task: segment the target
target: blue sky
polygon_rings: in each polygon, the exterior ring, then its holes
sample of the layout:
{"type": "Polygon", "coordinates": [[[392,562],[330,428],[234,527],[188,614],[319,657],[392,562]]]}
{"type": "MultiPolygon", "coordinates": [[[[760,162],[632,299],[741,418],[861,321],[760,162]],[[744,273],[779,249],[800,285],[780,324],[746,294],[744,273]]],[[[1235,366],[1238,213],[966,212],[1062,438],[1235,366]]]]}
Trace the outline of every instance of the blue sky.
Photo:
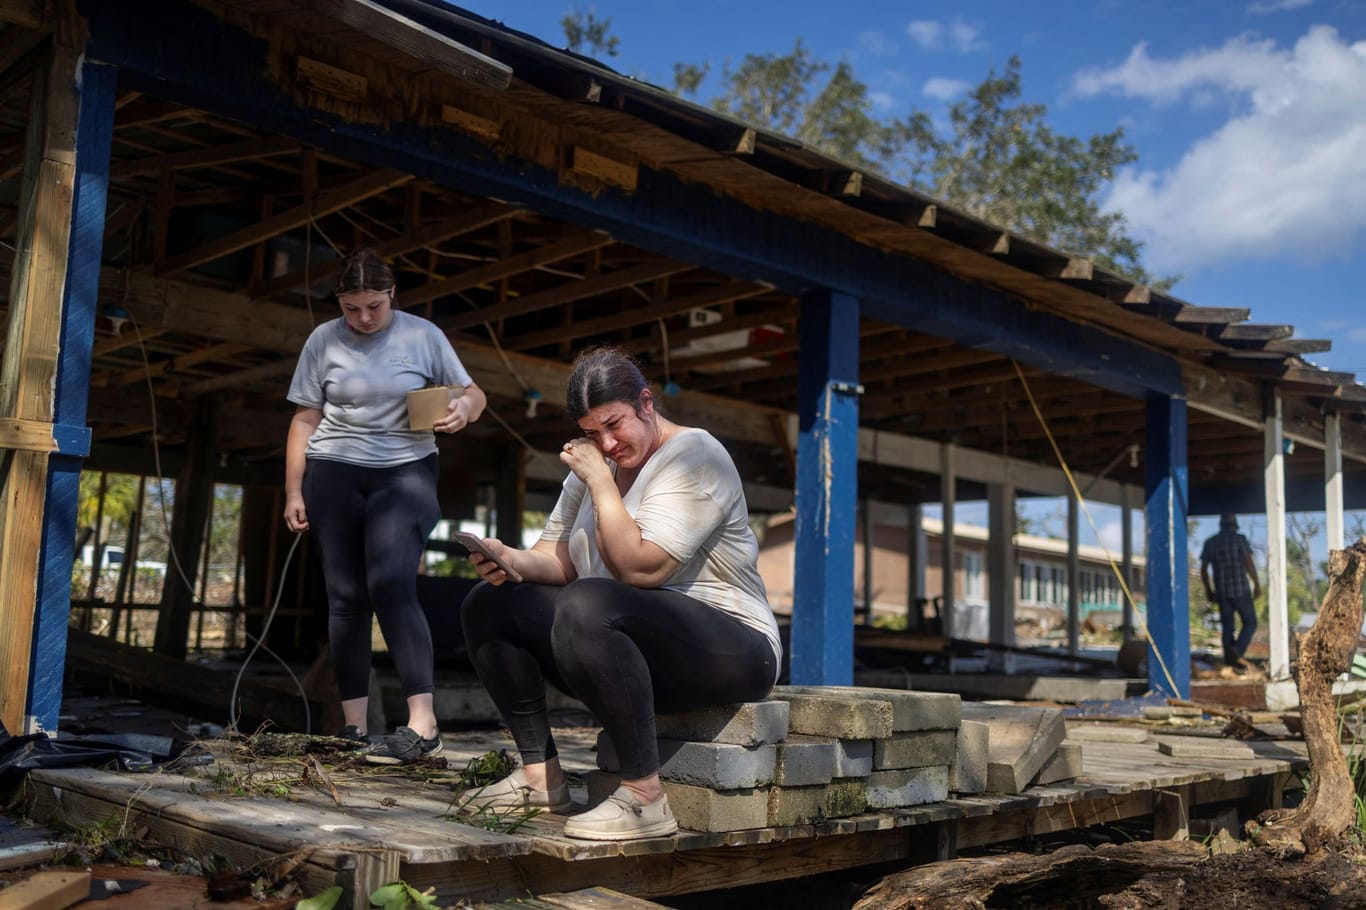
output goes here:
{"type": "MultiPolygon", "coordinates": [[[[884,115],[901,116],[916,108],[941,118],[954,100],[1016,54],[1022,61],[1024,100],[1047,105],[1053,128],[1082,137],[1123,127],[1139,158],[1106,190],[1105,203],[1126,213],[1132,234],[1145,242],[1145,263],[1153,273],[1183,276],[1172,293],[1198,306],[1251,308],[1251,322],[1294,325],[1296,337],[1332,339],[1332,351],[1308,355],[1310,363],[1366,377],[1366,320],[1360,314],[1366,276],[1366,0],[1100,0],[1027,4],[1012,0],[974,2],[851,0],[835,3],[800,0],[593,0],[467,0],[459,6],[561,46],[560,17],[575,6],[609,20],[620,54],[603,62],[628,75],[671,87],[673,63],[709,64],[712,75],[698,94],[704,102],[717,91],[719,72],[748,53],[787,53],[799,37],[824,61],[849,60],[884,115]]],[[[1101,536],[1117,541],[1117,515],[1105,515],[1101,536]]],[[[1265,541],[1265,521],[1243,528],[1265,541]]],[[[1083,538],[1095,540],[1083,520],[1083,538]]]]}

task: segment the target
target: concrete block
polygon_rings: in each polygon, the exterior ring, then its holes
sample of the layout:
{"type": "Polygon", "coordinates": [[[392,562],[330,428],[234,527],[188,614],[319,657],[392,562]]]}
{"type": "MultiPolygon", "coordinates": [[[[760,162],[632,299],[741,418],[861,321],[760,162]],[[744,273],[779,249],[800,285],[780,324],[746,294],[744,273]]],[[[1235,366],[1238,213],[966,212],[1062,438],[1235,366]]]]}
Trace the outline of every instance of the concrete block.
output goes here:
{"type": "Polygon", "coordinates": [[[671,809],[680,826],[689,830],[712,833],[766,827],[768,823],[768,787],[729,791],[720,791],[669,781],[663,781],[663,788],[668,797],[671,809]]]}
{"type": "Polygon", "coordinates": [[[620,786],[621,777],[615,773],[599,770],[586,772],[582,775],[587,792],[589,806],[594,806],[606,799],[620,786]]]}
{"type": "Polygon", "coordinates": [[[774,787],[769,790],[768,811],[768,825],[774,827],[811,824],[824,820],[824,811],[826,799],[826,788],[822,786],[808,786],[804,787],[774,787]]]}
{"type": "Polygon", "coordinates": [[[985,793],[988,783],[989,726],[982,722],[963,720],[958,731],[956,760],[950,771],[950,788],[952,792],[968,794],[985,793]]]}
{"type": "Polygon", "coordinates": [[[889,736],[893,733],[893,710],[890,701],[858,697],[793,694],[783,694],[781,689],[774,689],[773,698],[786,701],[790,706],[788,732],[845,739],[874,739],[889,736]]]}
{"type": "Polygon", "coordinates": [[[727,743],[745,746],[755,746],[779,742],[784,739],[789,729],[789,706],[786,701],[769,699],[764,701],[736,704],[701,711],[675,714],[661,714],[656,717],[656,735],[664,739],[727,743]]]}
{"type": "Polygon", "coordinates": [[[1082,775],[1083,769],[1083,747],[1081,743],[1064,741],[1040,770],[1033,783],[1043,785],[1074,779],[1082,775]]]}
{"type": "Polygon", "coordinates": [[[928,730],[897,735],[874,741],[873,770],[882,770],[937,766],[950,766],[955,763],[957,751],[956,741],[957,735],[955,730],[928,730]]]}
{"type": "MultiPolygon", "coordinates": [[[[661,778],[721,790],[742,789],[773,784],[776,762],[776,745],[748,747],[726,743],[695,742],[661,739],[657,741],[661,778]]],[[[597,764],[601,770],[615,772],[620,770],[620,761],[610,737],[600,730],[596,743],[597,764]]]]}
{"type": "Polygon", "coordinates": [[[890,702],[893,712],[893,733],[938,729],[956,729],[959,723],[961,698],[958,694],[914,691],[902,689],[877,688],[858,686],[783,686],[774,688],[772,698],[800,695],[826,697],[862,698],[890,702]]]}
{"type": "Polygon", "coordinates": [[[791,733],[788,740],[776,745],[777,758],[772,779],[774,784],[786,787],[801,787],[828,784],[835,775],[838,751],[837,740],[806,737],[791,733]]]}
{"type": "Polygon", "coordinates": [[[868,778],[868,805],[872,808],[890,808],[919,805],[941,801],[948,798],[949,767],[935,767],[878,771],[872,772],[868,778]]]}
{"type": "Polygon", "coordinates": [[[962,705],[963,718],[989,724],[991,728],[988,755],[988,791],[1009,794],[1019,794],[1034,778],[1064,739],[1066,728],[1061,709],[1014,705],[999,705],[967,702],[962,705]]]}
{"type": "Polygon", "coordinates": [[[864,813],[868,806],[868,778],[852,777],[834,778],[825,788],[825,797],[823,812],[826,818],[841,818],[864,813]]]}
{"type": "Polygon", "coordinates": [[[856,777],[866,777],[872,772],[874,745],[871,739],[839,739],[834,741],[836,746],[836,759],[835,778],[856,777]]]}
{"type": "Polygon", "coordinates": [[[771,785],[774,779],[777,749],[776,745],[749,747],[724,743],[707,743],[661,740],[659,744],[661,763],[660,778],[721,790],[735,790],[771,785]]]}

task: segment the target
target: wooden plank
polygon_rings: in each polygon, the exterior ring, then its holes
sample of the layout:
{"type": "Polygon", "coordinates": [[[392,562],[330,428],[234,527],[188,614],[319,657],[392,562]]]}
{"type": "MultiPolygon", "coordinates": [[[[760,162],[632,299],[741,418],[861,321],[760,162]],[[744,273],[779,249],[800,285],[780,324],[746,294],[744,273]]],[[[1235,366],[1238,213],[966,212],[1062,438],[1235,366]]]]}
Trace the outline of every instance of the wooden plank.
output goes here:
{"type": "Polygon", "coordinates": [[[443,279],[403,292],[398,301],[400,306],[411,307],[452,294],[557,262],[561,262],[610,245],[615,241],[605,232],[575,230],[562,239],[515,255],[504,257],[464,271],[452,277],[443,279]]]}
{"type": "Polygon", "coordinates": [[[115,386],[140,382],[150,377],[174,374],[203,363],[228,359],[242,353],[252,350],[250,346],[238,343],[229,342],[212,345],[169,358],[153,362],[144,367],[121,373],[109,380],[108,385],[115,386]]]}
{"type": "Polygon", "coordinates": [[[298,81],[313,91],[351,102],[365,103],[368,93],[368,80],[363,76],[302,55],[297,58],[295,74],[298,81]]]}
{"type": "Polygon", "coordinates": [[[142,174],[212,167],[218,165],[298,153],[304,148],[297,140],[281,136],[267,136],[234,143],[159,155],[128,159],[111,164],[110,173],[111,178],[124,178],[142,174]]]}
{"type": "Polygon", "coordinates": [[[292,208],[260,223],[230,233],[183,253],[168,258],[158,265],[157,273],[163,275],[189,269],[245,248],[263,240],[307,224],[310,219],[333,213],[363,200],[403,185],[414,179],[412,175],[389,169],[381,169],[337,188],[320,193],[313,201],[292,208]]]}
{"type": "Polygon", "coordinates": [[[39,872],[0,891],[0,910],[63,910],[89,896],[91,873],[87,871],[54,871],[39,872]]]}
{"type": "Polygon", "coordinates": [[[0,22],[31,29],[43,29],[48,23],[46,12],[46,3],[42,0],[0,0],[0,22]]]}
{"type": "Polygon", "coordinates": [[[0,418],[0,449],[11,449],[47,453],[55,452],[59,448],[52,434],[52,424],[43,421],[29,420],[15,418],[0,418]]]}
{"type": "Polygon", "coordinates": [[[658,260],[604,274],[479,309],[475,311],[442,319],[438,323],[446,332],[456,331],[484,323],[532,313],[687,271],[695,267],[689,264],[668,260],[658,260]]]}
{"type": "Polygon", "coordinates": [[[480,116],[448,104],[442,104],[441,115],[442,122],[448,123],[467,133],[485,140],[493,141],[499,138],[501,126],[498,121],[480,116]]]}
{"type": "Polygon", "coordinates": [[[513,71],[511,67],[400,14],[369,0],[313,0],[313,8],[369,37],[382,42],[434,70],[486,88],[501,90],[510,86],[513,71]]]}
{"type": "MultiPolygon", "coordinates": [[[[26,139],[26,172],[20,191],[18,253],[12,267],[5,355],[0,360],[0,417],[49,422],[53,419],[57,366],[60,357],[61,311],[68,263],[75,176],[75,137],[78,108],[76,80],[79,52],[59,46],[39,69],[33,83],[33,110],[26,139]]],[[[0,503],[0,722],[14,733],[27,732],[25,719],[32,656],[49,457],[46,452],[18,451],[0,480],[4,491],[0,503]]]]}
{"type": "Polygon", "coordinates": [[[571,146],[566,149],[566,168],[576,174],[593,178],[629,191],[634,191],[638,181],[638,169],[635,164],[622,162],[582,147],[571,146]]]}
{"type": "Polygon", "coordinates": [[[547,905],[565,910],[655,910],[663,905],[601,887],[592,887],[576,891],[541,894],[534,899],[547,905]]]}

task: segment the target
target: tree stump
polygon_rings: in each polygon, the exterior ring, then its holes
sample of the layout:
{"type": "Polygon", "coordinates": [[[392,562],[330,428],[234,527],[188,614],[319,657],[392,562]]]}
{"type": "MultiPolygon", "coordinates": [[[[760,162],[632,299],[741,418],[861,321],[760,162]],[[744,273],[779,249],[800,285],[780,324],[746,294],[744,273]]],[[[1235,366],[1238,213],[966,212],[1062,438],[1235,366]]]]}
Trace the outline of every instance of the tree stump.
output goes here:
{"type": "Polygon", "coordinates": [[[1300,641],[1295,676],[1300,701],[1303,730],[1311,766],[1311,784],[1305,801],[1293,811],[1274,810],[1247,824],[1247,832],[1255,843],[1294,855],[1316,852],[1338,843],[1355,821],[1355,788],[1340,746],[1339,721],[1332,692],[1333,682],[1348,669],[1362,627],[1362,586],[1366,571],[1366,537],[1346,549],[1330,551],[1328,569],[1331,583],[1313,627],[1300,641]]]}

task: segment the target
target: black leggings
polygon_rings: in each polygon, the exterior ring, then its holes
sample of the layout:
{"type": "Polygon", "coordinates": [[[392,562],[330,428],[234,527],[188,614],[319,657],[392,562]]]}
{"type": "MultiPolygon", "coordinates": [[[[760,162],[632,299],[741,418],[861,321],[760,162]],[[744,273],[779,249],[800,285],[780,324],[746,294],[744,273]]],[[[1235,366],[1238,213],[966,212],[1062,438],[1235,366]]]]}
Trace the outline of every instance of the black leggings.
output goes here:
{"type": "Polygon", "coordinates": [[[440,515],[436,494],[439,457],[435,453],[421,460],[388,468],[370,468],[321,459],[307,459],[302,490],[310,527],[319,549],[329,601],[329,639],[342,701],[369,695],[372,617],[376,617],[397,669],[405,697],[433,692],[433,651],[431,631],[417,597],[417,572],[426,541],[440,515]]]}
{"type": "Polygon", "coordinates": [[[625,779],[639,779],[655,773],[659,767],[654,715],[760,699],[769,693],[776,675],[776,658],[767,636],[728,615],[685,595],[662,589],[640,589],[612,579],[582,578],[562,587],[534,584],[477,585],[466,598],[461,610],[467,652],[511,732],[525,764],[541,762],[557,755],[546,712],[546,682],[585,703],[613,742],[625,779]]]}

